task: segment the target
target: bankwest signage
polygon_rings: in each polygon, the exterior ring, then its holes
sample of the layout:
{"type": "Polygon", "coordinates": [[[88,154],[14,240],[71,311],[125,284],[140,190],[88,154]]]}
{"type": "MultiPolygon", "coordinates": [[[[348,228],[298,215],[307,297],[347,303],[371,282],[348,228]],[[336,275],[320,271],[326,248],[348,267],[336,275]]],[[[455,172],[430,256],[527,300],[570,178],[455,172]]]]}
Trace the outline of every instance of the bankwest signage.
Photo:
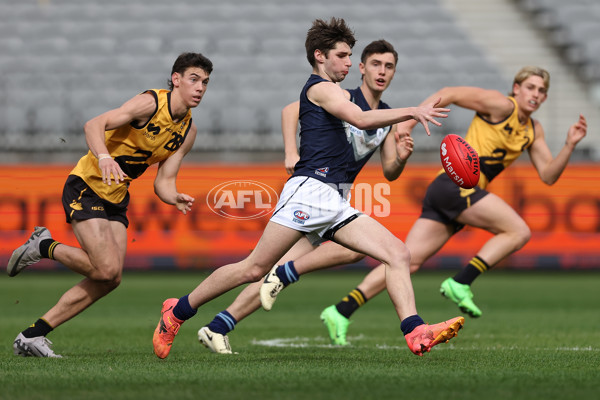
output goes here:
{"type": "MultiPolygon", "coordinates": [[[[273,211],[287,177],[282,164],[237,165],[183,163],[179,176],[178,189],[195,197],[196,201],[190,214],[182,215],[174,207],[163,204],[153,193],[153,180],[157,169],[151,168],[130,186],[131,200],[128,214],[130,221],[126,267],[132,269],[180,268],[213,268],[244,258],[253,249],[273,211]]],[[[489,190],[503,198],[526,220],[534,235],[525,247],[500,264],[505,268],[572,268],[583,269],[600,267],[600,173],[600,166],[591,164],[571,164],[557,183],[550,187],[542,183],[530,164],[512,165],[489,186],[489,190]]],[[[61,194],[65,179],[72,166],[4,165],[0,175],[0,258],[7,260],[13,249],[25,242],[34,226],[47,226],[55,239],[76,246],[76,241],[62,209],[61,194]]],[[[377,163],[370,163],[361,173],[350,191],[352,203],[363,212],[374,217],[402,240],[421,211],[421,200],[428,184],[442,167],[438,164],[408,164],[402,176],[395,182],[386,182],[377,163]]],[[[457,268],[465,264],[491,235],[487,232],[468,228],[455,235],[437,255],[426,263],[424,268],[457,268]]],[[[54,262],[44,260],[36,268],[61,268],[54,262]]],[[[364,265],[374,265],[367,258],[364,265]]]]}

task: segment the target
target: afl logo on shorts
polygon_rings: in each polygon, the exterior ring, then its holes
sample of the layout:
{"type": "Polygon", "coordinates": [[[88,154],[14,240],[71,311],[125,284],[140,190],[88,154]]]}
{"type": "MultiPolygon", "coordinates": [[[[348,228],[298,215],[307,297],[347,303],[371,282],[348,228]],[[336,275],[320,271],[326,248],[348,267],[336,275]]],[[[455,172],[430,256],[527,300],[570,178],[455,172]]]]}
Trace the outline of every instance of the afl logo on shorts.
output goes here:
{"type": "Polygon", "coordinates": [[[294,216],[293,221],[300,224],[304,224],[310,217],[310,215],[309,214],[305,212],[300,210],[296,210],[295,212],[294,210],[294,216]]]}

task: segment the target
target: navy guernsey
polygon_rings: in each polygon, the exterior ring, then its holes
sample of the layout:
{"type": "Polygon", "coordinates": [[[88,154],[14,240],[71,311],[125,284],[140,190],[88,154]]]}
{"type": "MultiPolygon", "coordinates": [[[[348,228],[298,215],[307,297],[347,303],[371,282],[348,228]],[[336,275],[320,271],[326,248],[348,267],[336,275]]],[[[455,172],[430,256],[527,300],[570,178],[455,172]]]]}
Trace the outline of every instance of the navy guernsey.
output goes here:
{"type": "MultiPolygon", "coordinates": [[[[359,173],[374,153],[377,148],[381,145],[391,130],[391,126],[381,128],[366,130],[361,130],[344,121],[343,123],[347,139],[351,145],[350,163],[347,172],[347,179],[346,183],[353,183],[359,173]]],[[[359,87],[351,90],[347,90],[351,96],[350,100],[356,104],[364,111],[372,110],[359,87]]],[[[378,109],[389,109],[389,106],[381,100],[378,105],[378,109]]]]}
{"type": "Polygon", "coordinates": [[[336,185],[347,182],[347,173],[349,165],[351,148],[346,136],[343,122],[309,100],[307,96],[307,90],[315,84],[329,81],[315,74],[311,74],[300,95],[299,119],[301,124],[300,137],[300,159],[297,163],[292,177],[297,176],[308,176],[323,182],[336,185]]]}
{"type": "MultiPolygon", "coordinates": [[[[307,89],[314,84],[326,80],[313,74],[309,79],[301,94],[300,101],[300,118],[301,128],[300,161],[296,164],[293,176],[309,176],[327,183],[342,184],[352,184],[361,170],[384,140],[391,129],[391,126],[368,130],[361,130],[344,121],[339,120],[321,108],[310,102],[306,96],[307,89]],[[312,124],[319,124],[315,128],[312,124]]],[[[360,88],[347,90],[350,94],[350,100],[356,104],[364,111],[372,110],[369,105],[360,88]]],[[[380,101],[377,109],[387,109],[391,108],[385,103],[380,101]]],[[[344,187],[340,187],[342,193],[344,187]]]]}

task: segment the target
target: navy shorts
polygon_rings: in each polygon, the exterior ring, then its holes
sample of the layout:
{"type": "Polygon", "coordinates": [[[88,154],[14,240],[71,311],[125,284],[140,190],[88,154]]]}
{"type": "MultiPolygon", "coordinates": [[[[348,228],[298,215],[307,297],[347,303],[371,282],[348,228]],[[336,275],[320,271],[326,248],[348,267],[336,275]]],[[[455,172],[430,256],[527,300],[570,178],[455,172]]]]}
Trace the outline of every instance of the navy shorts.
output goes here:
{"type": "Polygon", "coordinates": [[[96,218],[106,219],[110,221],[118,221],[124,224],[127,229],[129,224],[126,214],[129,201],[129,192],[120,203],[116,204],[103,199],[96,194],[79,176],[69,174],[63,190],[62,201],[67,223],[71,223],[74,220],[86,220],[96,218]]]}
{"type": "Polygon", "coordinates": [[[428,187],[423,202],[422,212],[420,217],[434,220],[454,227],[456,233],[465,226],[455,221],[455,218],[462,212],[490,193],[477,186],[471,189],[464,189],[455,184],[445,173],[440,173],[428,187]]]}

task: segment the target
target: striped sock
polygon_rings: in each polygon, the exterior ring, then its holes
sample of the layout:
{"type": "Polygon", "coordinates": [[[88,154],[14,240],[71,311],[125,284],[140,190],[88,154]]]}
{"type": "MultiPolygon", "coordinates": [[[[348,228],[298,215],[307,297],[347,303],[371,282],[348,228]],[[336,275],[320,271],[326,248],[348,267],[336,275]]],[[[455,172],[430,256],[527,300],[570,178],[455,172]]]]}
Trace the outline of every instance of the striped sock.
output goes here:
{"type": "Polygon", "coordinates": [[[213,332],[218,333],[222,335],[226,335],[226,334],[234,329],[237,322],[235,318],[226,310],[217,314],[212,321],[208,324],[208,328],[213,332]]]}
{"type": "Polygon", "coordinates": [[[339,302],[336,306],[336,308],[340,314],[349,319],[352,314],[360,307],[366,303],[367,299],[363,292],[357,288],[353,290],[339,302]]]}
{"type": "Polygon", "coordinates": [[[51,239],[45,239],[41,241],[40,242],[39,248],[42,258],[45,258],[54,259],[53,254],[53,252],[57,245],[61,244],[60,242],[53,240],[55,239],[49,238],[51,239]]]}
{"type": "Polygon", "coordinates": [[[472,258],[467,266],[456,274],[453,279],[457,282],[463,284],[471,285],[476,278],[482,273],[487,271],[491,268],[484,260],[477,256],[472,258]]]}
{"type": "Polygon", "coordinates": [[[294,261],[288,261],[283,265],[277,266],[276,273],[279,278],[284,285],[287,286],[291,283],[296,283],[299,279],[299,275],[296,270],[294,266],[294,261]]]}

